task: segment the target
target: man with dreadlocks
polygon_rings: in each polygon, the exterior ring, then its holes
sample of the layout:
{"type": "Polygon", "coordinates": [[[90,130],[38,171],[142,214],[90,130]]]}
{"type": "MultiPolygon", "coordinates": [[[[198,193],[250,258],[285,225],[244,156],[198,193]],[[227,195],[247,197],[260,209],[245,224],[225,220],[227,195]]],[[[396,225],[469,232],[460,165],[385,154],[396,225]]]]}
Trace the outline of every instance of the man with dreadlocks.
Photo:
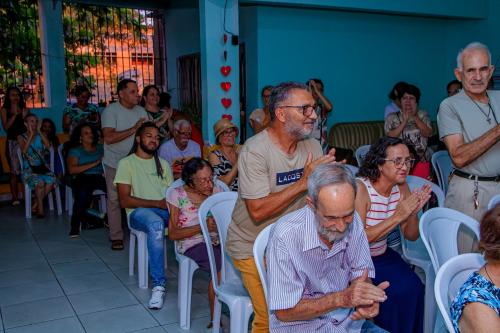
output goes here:
{"type": "Polygon", "coordinates": [[[130,154],[119,162],[114,182],[117,187],[119,200],[121,207],[125,208],[132,228],[139,230],[147,234],[147,243],[149,262],[149,270],[152,281],[152,294],[149,304],[149,308],[158,309],[162,308],[165,291],[166,279],[164,268],[164,245],[165,229],[169,216],[167,205],[164,195],[166,189],[173,181],[172,172],[168,163],[158,156],[157,152],[160,140],[159,130],[153,123],[148,122],[141,125],[135,134],[133,146],[130,154]]]}

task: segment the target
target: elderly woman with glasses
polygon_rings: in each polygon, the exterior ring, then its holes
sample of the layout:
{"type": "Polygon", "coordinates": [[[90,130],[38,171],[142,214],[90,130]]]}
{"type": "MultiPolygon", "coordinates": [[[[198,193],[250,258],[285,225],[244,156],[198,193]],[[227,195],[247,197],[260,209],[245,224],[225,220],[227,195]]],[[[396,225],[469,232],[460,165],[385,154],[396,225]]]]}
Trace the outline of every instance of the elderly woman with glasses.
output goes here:
{"type": "Polygon", "coordinates": [[[371,146],[359,170],[358,177],[358,191],[355,201],[355,208],[364,223],[376,276],[373,280],[375,285],[388,280],[391,286],[386,290],[388,300],[381,304],[379,315],[373,319],[375,324],[390,332],[414,333],[423,332],[424,289],[421,281],[406,262],[400,256],[401,249],[400,232],[406,239],[414,241],[419,237],[418,219],[417,214],[430,198],[431,190],[429,185],[411,192],[406,182],[406,178],[414,162],[406,145],[399,138],[384,137],[371,146]]]}
{"type": "Polygon", "coordinates": [[[235,143],[238,133],[238,129],[228,118],[221,118],[214,126],[214,132],[215,132],[217,148],[209,154],[208,159],[214,170],[215,175],[219,177],[220,180],[227,184],[231,191],[238,191],[238,169],[237,165],[240,146],[235,143]]]}
{"type": "MultiPolygon", "coordinates": [[[[213,194],[224,191],[223,189],[214,185],[214,177],[212,168],[209,162],[203,159],[195,157],[189,160],[184,166],[182,170],[181,179],[185,182],[183,186],[175,187],[168,190],[166,197],[169,207],[170,213],[168,229],[168,235],[170,239],[177,241],[177,251],[182,254],[194,260],[203,271],[210,272],[210,266],[207,251],[198,218],[198,210],[203,201],[213,194]]],[[[221,254],[216,224],[211,216],[207,220],[208,228],[211,232],[211,236],[218,273],[220,271],[221,261],[221,254]]],[[[213,321],[213,310],[215,296],[212,283],[210,280],[208,292],[211,317],[213,321]]]]}

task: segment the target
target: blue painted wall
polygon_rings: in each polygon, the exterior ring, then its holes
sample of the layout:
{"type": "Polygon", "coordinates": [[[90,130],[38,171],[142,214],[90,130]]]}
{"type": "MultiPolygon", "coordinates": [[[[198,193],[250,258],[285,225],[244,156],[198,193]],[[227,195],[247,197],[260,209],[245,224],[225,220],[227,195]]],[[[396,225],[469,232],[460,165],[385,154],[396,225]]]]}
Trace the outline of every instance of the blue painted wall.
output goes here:
{"type": "Polygon", "coordinates": [[[177,66],[176,61],[179,56],[191,54],[200,52],[200,27],[199,12],[198,8],[176,8],[165,11],[166,38],[166,53],[168,84],[168,88],[169,92],[172,96],[172,106],[176,108],[180,108],[178,97],[177,80],[177,66]]]}
{"type": "Polygon", "coordinates": [[[458,48],[475,39],[483,40],[492,48],[494,60],[500,45],[494,36],[500,27],[498,16],[500,4],[490,0],[487,20],[444,19],[432,16],[407,16],[319,9],[261,6],[240,9],[241,38],[247,42],[247,70],[248,110],[260,104],[259,89],[266,85],[288,80],[304,82],[311,77],[321,77],[325,84],[325,93],[333,102],[335,108],[328,121],[330,126],[339,122],[383,119],[383,110],[388,101],[387,94],[395,82],[403,80],[416,84],[422,90],[421,107],[435,117],[436,108],[445,95],[445,84],[454,77],[452,72],[458,48]],[[250,67],[252,47],[257,54],[258,63],[250,67]]]}

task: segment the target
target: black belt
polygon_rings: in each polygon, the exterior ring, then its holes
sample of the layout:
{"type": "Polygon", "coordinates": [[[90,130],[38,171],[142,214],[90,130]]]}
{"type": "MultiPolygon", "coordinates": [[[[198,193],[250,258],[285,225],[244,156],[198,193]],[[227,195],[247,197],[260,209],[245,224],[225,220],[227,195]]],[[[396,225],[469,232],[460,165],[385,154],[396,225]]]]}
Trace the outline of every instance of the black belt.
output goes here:
{"type": "Polygon", "coordinates": [[[471,174],[459,170],[455,170],[454,169],[453,174],[458,176],[464,178],[471,180],[475,180],[477,176],[477,180],[480,181],[485,181],[496,182],[500,182],[500,175],[498,176],[488,177],[478,176],[471,174]]]}

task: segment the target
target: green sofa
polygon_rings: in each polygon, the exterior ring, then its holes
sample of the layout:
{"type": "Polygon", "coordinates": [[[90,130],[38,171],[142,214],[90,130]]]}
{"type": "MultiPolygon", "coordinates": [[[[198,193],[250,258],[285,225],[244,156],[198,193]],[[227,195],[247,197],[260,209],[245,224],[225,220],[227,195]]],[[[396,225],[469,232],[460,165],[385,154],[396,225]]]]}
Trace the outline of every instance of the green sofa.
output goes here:
{"type": "MultiPolygon", "coordinates": [[[[328,142],[331,147],[335,147],[349,149],[355,152],[357,148],[363,145],[372,144],[378,139],[384,136],[384,121],[368,121],[364,122],[352,122],[338,123],[331,127],[328,136],[328,142]]],[[[437,127],[436,122],[432,122],[433,132],[437,134],[437,127]]]]}

